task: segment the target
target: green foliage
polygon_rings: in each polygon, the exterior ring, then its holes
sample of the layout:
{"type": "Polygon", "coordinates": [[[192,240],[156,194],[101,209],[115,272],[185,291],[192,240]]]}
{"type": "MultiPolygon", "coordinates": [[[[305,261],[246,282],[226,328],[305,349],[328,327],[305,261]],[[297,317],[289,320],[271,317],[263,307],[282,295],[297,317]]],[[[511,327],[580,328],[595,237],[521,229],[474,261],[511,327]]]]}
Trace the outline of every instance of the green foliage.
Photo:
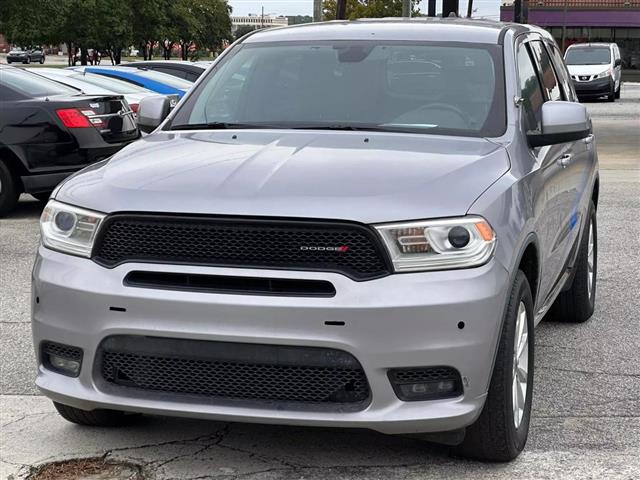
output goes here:
{"type": "Polygon", "coordinates": [[[294,25],[301,24],[310,23],[313,21],[313,17],[304,15],[297,15],[295,16],[288,16],[289,25],[294,25]]]}
{"type": "MultiPolygon", "coordinates": [[[[346,18],[351,20],[363,18],[401,17],[403,0],[347,0],[346,9],[346,18]]],[[[336,0],[323,0],[323,20],[332,20],[336,19],[337,4],[336,0]]],[[[412,0],[412,15],[419,15],[419,4],[421,0],[412,0]]]]}
{"type": "Polygon", "coordinates": [[[257,27],[250,25],[239,25],[235,33],[235,38],[236,40],[251,32],[257,28],[257,27]]]}
{"type": "Polygon", "coordinates": [[[172,43],[184,44],[186,53],[194,46],[201,50],[206,49],[216,52],[221,48],[223,41],[232,39],[230,15],[231,9],[225,0],[14,0],[1,0],[0,15],[0,31],[4,33],[10,43],[26,46],[66,43],[69,48],[79,47],[84,51],[91,48],[106,51],[119,57],[121,50],[131,45],[150,46],[165,39],[172,43]]]}

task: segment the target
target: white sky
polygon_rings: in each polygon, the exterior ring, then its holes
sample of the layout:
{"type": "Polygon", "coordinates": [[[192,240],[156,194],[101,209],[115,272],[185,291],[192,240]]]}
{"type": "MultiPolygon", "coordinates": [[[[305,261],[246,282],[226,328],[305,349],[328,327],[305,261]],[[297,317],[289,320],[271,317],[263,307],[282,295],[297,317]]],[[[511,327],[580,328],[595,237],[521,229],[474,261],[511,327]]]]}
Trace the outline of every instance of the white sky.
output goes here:
{"type": "MultiPolygon", "coordinates": [[[[265,14],[280,15],[312,15],[313,0],[228,0],[233,9],[233,14],[238,15],[245,15],[249,13],[259,14],[263,5],[265,14]]],[[[499,12],[500,0],[473,0],[474,9],[478,11],[473,15],[477,17],[483,16],[498,20],[499,18],[499,12]]],[[[467,4],[467,0],[460,0],[460,12],[466,15],[467,4]]],[[[421,0],[421,10],[426,13],[427,5],[427,0],[421,0]]],[[[442,0],[437,0],[437,10],[440,11],[442,6],[442,0]]]]}

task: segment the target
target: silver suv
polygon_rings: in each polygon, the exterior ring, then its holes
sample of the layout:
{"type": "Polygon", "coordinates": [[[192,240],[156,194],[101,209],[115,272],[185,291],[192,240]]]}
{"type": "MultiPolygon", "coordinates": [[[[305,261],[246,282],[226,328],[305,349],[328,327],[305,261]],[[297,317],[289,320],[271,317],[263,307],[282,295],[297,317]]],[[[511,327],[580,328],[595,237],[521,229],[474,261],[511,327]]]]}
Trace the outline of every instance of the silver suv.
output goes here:
{"type": "Polygon", "coordinates": [[[264,31],[247,36],[227,50],[171,113],[166,97],[142,99],[138,119],[152,134],[67,180],[53,195],[41,218],[42,241],[33,272],[33,332],[39,366],[37,384],[66,420],[88,426],[126,422],[134,412],[234,421],[367,428],[391,434],[411,434],[453,445],[456,453],[486,460],[512,460],[524,448],[530,423],[534,356],[534,326],[546,315],[565,322],[585,322],[594,310],[596,272],[597,155],[589,115],[579,103],[560,53],[550,34],[533,27],[453,19],[439,20],[330,22],[264,31]]]}

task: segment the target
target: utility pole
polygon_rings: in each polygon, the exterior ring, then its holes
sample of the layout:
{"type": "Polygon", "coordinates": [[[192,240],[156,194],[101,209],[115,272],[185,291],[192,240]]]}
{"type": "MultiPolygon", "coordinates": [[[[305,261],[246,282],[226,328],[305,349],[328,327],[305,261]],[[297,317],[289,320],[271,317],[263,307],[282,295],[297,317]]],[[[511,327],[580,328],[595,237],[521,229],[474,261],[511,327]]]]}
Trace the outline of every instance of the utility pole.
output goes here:
{"type": "Polygon", "coordinates": [[[313,21],[316,22],[321,22],[322,20],[322,0],[314,0],[313,9],[313,21]]]}
{"type": "Polygon", "coordinates": [[[336,19],[338,20],[342,20],[346,19],[346,1],[348,0],[337,0],[336,13],[336,19]]]}
{"type": "Polygon", "coordinates": [[[411,0],[403,0],[402,5],[402,16],[405,17],[411,17],[411,0]]]}
{"type": "Polygon", "coordinates": [[[445,18],[449,17],[452,12],[456,16],[458,16],[459,8],[459,0],[443,0],[443,8],[442,17],[445,18]]]}
{"type": "Polygon", "coordinates": [[[514,0],[513,9],[514,7],[514,22],[517,23],[523,23],[522,20],[522,0],[514,0]]]}
{"type": "Polygon", "coordinates": [[[564,54],[566,47],[566,41],[567,19],[567,0],[564,1],[563,12],[563,18],[562,35],[562,39],[561,43],[562,51],[564,54]]]}
{"type": "Polygon", "coordinates": [[[262,6],[261,11],[261,28],[264,28],[264,6],[262,6]]]}
{"type": "Polygon", "coordinates": [[[427,16],[430,17],[435,17],[436,15],[436,0],[428,0],[428,5],[427,16]]]}

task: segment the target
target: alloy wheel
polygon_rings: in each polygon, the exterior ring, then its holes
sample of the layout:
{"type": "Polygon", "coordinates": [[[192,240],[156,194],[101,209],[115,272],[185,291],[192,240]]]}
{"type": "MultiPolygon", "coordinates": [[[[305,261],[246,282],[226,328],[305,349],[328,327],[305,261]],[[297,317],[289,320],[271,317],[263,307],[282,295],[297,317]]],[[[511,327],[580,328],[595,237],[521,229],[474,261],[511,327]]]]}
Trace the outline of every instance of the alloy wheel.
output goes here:
{"type": "Polygon", "coordinates": [[[592,295],[594,280],[595,280],[594,275],[595,275],[594,268],[595,255],[594,248],[593,221],[590,221],[589,228],[588,250],[587,261],[587,288],[588,298],[591,299],[592,295]]]}
{"type": "Polygon", "coordinates": [[[527,311],[524,302],[520,301],[516,319],[516,328],[514,338],[512,384],[513,421],[516,429],[520,426],[524,413],[526,402],[528,378],[528,362],[529,352],[527,311]]]}

